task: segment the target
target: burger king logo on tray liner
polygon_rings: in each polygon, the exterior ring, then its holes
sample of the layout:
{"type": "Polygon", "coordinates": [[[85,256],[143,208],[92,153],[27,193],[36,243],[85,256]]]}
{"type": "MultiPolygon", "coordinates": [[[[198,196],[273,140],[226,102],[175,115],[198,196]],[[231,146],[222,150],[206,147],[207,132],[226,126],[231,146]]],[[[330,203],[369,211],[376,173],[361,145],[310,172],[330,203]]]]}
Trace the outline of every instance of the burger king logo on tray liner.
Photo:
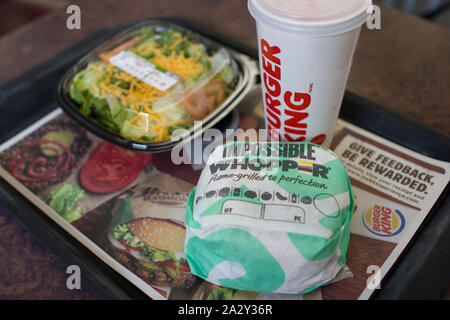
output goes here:
{"type": "Polygon", "coordinates": [[[143,195],[144,200],[147,200],[157,204],[169,206],[180,207],[184,208],[186,203],[188,199],[188,193],[173,192],[165,191],[155,187],[149,187],[144,190],[143,195]]]}
{"type": "Polygon", "coordinates": [[[394,210],[388,207],[375,205],[366,209],[363,213],[362,218],[364,226],[372,233],[379,236],[386,237],[392,237],[397,235],[402,232],[405,226],[405,219],[402,213],[398,210],[394,210]]]}

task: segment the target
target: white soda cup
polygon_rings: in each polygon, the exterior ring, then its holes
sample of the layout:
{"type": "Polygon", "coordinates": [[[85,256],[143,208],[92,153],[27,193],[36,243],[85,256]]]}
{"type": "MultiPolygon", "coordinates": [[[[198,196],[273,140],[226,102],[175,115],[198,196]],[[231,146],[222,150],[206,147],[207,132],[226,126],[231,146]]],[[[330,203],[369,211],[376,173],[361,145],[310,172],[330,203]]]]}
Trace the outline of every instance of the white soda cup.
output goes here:
{"type": "Polygon", "coordinates": [[[372,0],[248,0],[249,11],[256,20],[261,78],[266,126],[272,137],[285,141],[309,141],[326,146],[330,146],[345,91],[354,53],[362,26],[371,15],[372,0]]]}

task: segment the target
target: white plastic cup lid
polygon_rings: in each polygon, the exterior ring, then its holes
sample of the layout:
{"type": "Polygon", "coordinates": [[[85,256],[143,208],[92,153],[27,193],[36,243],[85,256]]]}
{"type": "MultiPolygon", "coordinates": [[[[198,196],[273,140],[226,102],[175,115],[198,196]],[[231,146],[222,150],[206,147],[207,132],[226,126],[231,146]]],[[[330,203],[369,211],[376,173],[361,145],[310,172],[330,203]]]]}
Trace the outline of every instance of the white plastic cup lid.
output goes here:
{"type": "Polygon", "coordinates": [[[261,22],[270,24],[275,27],[311,35],[330,35],[342,33],[356,28],[363,24],[370,16],[371,12],[372,0],[248,0],[248,4],[250,12],[255,19],[261,22]]]}

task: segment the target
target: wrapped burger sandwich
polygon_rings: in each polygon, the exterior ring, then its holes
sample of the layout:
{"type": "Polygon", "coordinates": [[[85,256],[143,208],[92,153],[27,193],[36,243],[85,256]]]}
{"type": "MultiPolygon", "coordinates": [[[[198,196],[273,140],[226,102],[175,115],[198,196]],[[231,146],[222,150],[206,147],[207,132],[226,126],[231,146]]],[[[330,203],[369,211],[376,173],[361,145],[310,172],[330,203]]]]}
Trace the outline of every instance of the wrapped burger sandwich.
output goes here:
{"type": "Polygon", "coordinates": [[[192,273],[214,284],[235,289],[262,292],[293,293],[307,292],[332,280],[345,263],[350,233],[349,229],[354,203],[349,178],[342,163],[331,150],[311,143],[271,142],[255,142],[235,141],[217,147],[210,156],[197,185],[191,192],[187,204],[185,254],[192,273]]]}

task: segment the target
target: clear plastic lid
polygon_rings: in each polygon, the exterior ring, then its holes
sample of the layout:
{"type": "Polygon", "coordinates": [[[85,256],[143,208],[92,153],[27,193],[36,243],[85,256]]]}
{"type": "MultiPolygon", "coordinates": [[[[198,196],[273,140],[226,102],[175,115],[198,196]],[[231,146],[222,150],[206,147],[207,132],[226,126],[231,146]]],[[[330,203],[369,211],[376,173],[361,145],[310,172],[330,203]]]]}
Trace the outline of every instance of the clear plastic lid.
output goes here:
{"type": "Polygon", "coordinates": [[[344,32],[357,27],[367,20],[370,15],[369,9],[372,4],[372,0],[249,0],[248,3],[250,11],[255,19],[264,21],[280,27],[302,31],[313,34],[331,34],[344,32]]]}
{"type": "Polygon", "coordinates": [[[170,139],[172,132],[179,128],[188,129],[192,127],[195,120],[203,120],[221,107],[234,89],[238,80],[239,73],[234,61],[226,49],[196,34],[177,26],[161,23],[146,23],[134,27],[108,41],[86,57],[75,68],[75,73],[67,88],[71,99],[78,104],[81,113],[111,130],[130,140],[142,142],[160,142],[170,139]]]}

